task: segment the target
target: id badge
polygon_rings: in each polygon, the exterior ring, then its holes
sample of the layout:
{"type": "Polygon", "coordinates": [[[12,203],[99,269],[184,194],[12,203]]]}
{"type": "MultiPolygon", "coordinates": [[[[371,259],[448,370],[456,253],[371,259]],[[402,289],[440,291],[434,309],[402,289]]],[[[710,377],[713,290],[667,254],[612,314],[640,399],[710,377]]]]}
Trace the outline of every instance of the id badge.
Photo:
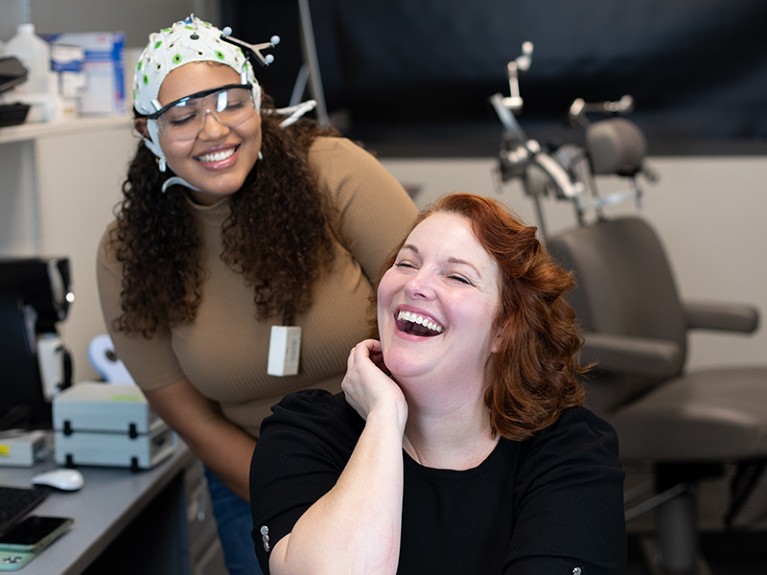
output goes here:
{"type": "Polygon", "coordinates": [[[273,376],[289,376],[298,374],[301,345],[301,327],[295,326],[275,326],[271,326],[267,373],[273,376]]]}

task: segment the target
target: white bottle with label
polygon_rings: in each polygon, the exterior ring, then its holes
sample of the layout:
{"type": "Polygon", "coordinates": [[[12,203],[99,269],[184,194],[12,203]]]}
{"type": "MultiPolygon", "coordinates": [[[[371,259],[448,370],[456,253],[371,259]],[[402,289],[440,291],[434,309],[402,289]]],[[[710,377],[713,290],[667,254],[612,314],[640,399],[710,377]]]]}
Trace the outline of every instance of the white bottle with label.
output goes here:
{"type": "Polygon", "coordinates": [[[51,53],[49,44],[35,33],[35,26],[31,23],[20,23],[16,35],[9,40],[5,47],[5,56],[16,56],[28,71],[27,80],[16,87],[13,93],[20,100],[31,105],[31,109],[27,118],[27,122],[38,122],[51,120],[54,113],[54,99],[51,89],[52,77],[50,60],[51,53]]]}

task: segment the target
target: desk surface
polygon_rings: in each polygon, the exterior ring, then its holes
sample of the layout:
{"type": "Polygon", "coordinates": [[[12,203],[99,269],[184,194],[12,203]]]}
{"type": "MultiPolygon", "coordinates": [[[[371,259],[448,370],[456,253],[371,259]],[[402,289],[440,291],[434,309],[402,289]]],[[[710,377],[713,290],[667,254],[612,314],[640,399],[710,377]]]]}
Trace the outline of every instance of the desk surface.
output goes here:
{"type": "MultiPolygon", "coordinates": [[[[70,493],[52,492],[44,502],[34,510],[34,514],[69,516],[76,521],[70,530],[46,549],[18,573],[22,575],[37,573],[68,575],[79,574],[103,552],[106,548],[155,497],[184,469],[193,461],[193,455],[183,443],[179,442],[177,448],[171,456],[152,469],[133,472],[126,468],[116,468],[83,466],[78,468],[83,474],[85,481],[84,487],[79,491],[70,493]]],[[[0,484],[21,487],[29,487],[34,474],[57,467],[54,462],[47,462],[32,468],[0,467],[0,484]]]]}

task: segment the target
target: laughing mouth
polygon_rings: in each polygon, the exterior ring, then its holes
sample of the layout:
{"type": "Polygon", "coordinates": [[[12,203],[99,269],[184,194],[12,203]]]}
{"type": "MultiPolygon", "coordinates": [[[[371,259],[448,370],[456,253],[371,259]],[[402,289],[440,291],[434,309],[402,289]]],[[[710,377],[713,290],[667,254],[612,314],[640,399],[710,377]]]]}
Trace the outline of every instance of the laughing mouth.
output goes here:
{"type": "Polygon", "coordinates": [[[236,152],[236,148],[226,148],[228,149],[221,150],[214,152],[200,155],[196,157],[197,160],[203,162],[219,162],[225,160],[230,157],[236,152]]]}
{"type": "Polygon", "coordinates": [[[440,334],[444,331],[444,327],[432,319],[415,313],[402,310],[397,315],[397,327],[402,332],[414,335],[432,337],[440,334]]]}

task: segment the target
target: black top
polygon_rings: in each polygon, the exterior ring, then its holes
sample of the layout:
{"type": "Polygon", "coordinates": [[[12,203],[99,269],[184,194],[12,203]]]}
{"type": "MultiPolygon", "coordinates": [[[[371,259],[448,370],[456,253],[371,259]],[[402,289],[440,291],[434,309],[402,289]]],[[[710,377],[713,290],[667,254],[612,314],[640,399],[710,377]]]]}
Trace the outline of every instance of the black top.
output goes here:
{"type": "MultiPolygon", "coordinates": [[[[404,452],[404,489],[402,537],[398,574],[421,575],[430,573],[472,575],[506,574],[520,575],[621,574],[625,571],[626,539],[623,503],[623,469],[619,460],[617,440],[613,427],[583,407],[566,410],[557,422],[525,442],[501,439],[492,453],[476,468],[460,471],[422,467],[404,452]]],[[[268,574],[268,555],[261,528],[267,527],[270,548],[291,530],[302,514],[335,484],[351,454],[365,423],[347,403],[342,394],[334,395],[318,389],[288,395],[264,422],[251,467],[251,498],[254,521],[253,537],[259,561],[268,574]]]]}

